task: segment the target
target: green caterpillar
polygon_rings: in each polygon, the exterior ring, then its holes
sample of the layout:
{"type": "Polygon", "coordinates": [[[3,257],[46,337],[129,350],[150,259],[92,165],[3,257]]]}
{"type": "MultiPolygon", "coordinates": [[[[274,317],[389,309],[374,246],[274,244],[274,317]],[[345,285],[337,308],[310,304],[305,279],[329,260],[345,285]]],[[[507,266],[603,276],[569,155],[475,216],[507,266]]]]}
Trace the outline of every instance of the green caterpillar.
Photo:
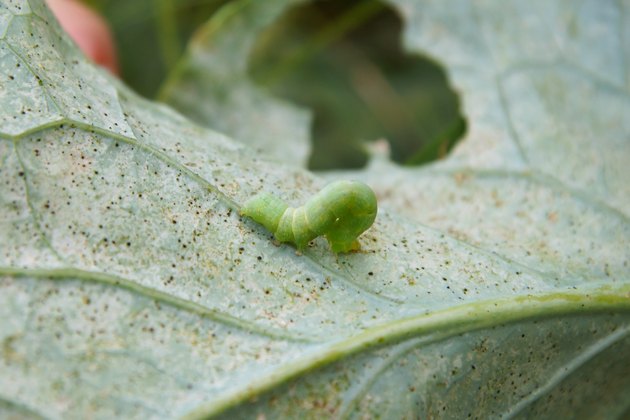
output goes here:
{"type": "Polygon", "coordinates": [[[360,249],[357,237],[372,225],[377,213],[377,203],[375,194],[370,187],[360,182],[352,181],[337,181],[328,185],[310,199],[301,207],[289,207],[283,200],[264,192],[256,195],[245,203],[241,209],[240,214],[248,217],[259,223],[272,232],[278,241],[292,243],[300,250],[304,249],[308,242],[321,235],[325,235],[333,252],[337,253],[360,249]]]}

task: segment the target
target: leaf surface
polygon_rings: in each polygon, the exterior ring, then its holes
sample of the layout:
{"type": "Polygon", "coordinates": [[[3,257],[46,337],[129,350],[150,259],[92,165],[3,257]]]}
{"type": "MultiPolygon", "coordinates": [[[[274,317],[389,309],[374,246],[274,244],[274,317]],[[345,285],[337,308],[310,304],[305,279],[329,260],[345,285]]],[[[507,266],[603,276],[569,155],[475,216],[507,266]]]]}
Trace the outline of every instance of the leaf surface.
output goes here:
{"type": "MultiPolygon", "coordinates": [[[[196,126],[168,108],[142,99],[82,58],[39,2],[3,1],[0,10],[0,343],[0,413],[49,418],[210,416],[243,417],[344,417],[554,417],[579,412],[594,418],[623,416],[629,411],[630,371],[630,318],[628,166],[628,80],[625,20],[628,6],[610,1],[554,6],[542,1],[525,8],[518,2],[395,2],[407,22],[405,40],[408,50],[426,52],[443,61],[462,96],[470,133],[448,160],[420,169],[404,169],[377,158],[366,171],[338,175],[366,179],[377,190],[382,206],[375,225],[360,238],[363,252],[334,256],[320,238],[301,256],[289,245],[276,246],[266,230],[238,216],[239,205],[260,189],[275,193],[298,205],[324,185],[325,180],[299,168],[262,159],[257,151],[218,132],[196,126]]],[[[305,126],[302,117],[288,117],[287,126],[305,126]]],[[[276,15],[286,3],[275,2],[269,14],[276,15]]],[[[278,149],[294,138],[278,136],[278,149]]]]}

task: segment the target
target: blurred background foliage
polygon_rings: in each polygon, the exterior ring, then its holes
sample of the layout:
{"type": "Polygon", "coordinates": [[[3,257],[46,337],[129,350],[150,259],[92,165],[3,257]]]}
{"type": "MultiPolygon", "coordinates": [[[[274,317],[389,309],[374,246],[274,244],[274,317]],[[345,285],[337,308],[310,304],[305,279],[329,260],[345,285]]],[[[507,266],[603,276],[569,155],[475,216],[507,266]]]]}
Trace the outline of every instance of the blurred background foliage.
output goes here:
{"type": "MultiPolygon", "coordinates": [[[[273,95],[311,109],[314,117],[311,132],[313,149],[309,163],[311,169],[355,168],[363,166],[368,159],[363,144],[383,138],[390,142],[392,159],[403,164],[420,164],[444,157],[465,131],[465,120],[460,114],[458,97],[448,85],[443,69],[437,64],[424,57],[406,54],[401,45],[402,22],[395,10],[383,2],[375,0],[314,0],[289,9],[278,21],[261,33],[257,43],[250,53],[249,72],[254,81],[273,95]]],[[[166,76],[173,68],[184,51],[188,40],[199,27],[230,0],[87,0],[87,4],[102,13],[111,25],[117,44],[123,80],[139,93],[149,98],[154,98],[166,76]]]]}

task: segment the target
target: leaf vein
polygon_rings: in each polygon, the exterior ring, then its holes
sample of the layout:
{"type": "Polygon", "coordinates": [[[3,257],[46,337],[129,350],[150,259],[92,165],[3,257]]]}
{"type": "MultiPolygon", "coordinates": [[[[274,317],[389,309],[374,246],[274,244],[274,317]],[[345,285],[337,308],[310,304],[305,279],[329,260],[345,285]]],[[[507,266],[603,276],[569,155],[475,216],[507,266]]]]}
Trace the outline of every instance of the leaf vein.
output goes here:
{"type": "Polygon", "coordinates": [[[151,299],[165,303],[171,306],[242,330],[271,338],[295,342],[309,343],[314,342],[312,338],[260,326],[252,322],[243,320],[217,310],[209,308],[195,302],[144,286],[119,276],[98,272],[79,269],[71,267],[62,268],[38,269],[7,267],[0,266],[0,275],[6,275],[16,277],[29,277],[41,279],[59,280],[61,281],[75,279],[84,281],[104,284],[127,290],[151,299]]]}

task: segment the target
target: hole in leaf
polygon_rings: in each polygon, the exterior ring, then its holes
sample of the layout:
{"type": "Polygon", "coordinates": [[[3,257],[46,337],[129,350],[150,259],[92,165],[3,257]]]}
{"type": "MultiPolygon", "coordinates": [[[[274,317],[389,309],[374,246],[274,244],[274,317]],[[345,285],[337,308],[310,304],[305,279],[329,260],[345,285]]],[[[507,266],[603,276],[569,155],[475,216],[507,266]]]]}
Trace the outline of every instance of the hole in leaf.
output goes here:
{"type": "Polygon", "coordinates": [[[253,80],[276,96],[312,109],[314,114],[311,130],[313,150],[309,163],[310,169],[356,168],[365,165],[367,158],[362,143],[385,138],[390,143],[392,159],[402,164],[420,164],[444,157],[466,130],[464,118],[460,115],[458,96],[449,88],[443,69],[426,58],[405,53],[401,47],[402,21],[393,9],[376,0],[317,0],[289,10],[259,36],[250,56],[249,71],[253,80]]]}

